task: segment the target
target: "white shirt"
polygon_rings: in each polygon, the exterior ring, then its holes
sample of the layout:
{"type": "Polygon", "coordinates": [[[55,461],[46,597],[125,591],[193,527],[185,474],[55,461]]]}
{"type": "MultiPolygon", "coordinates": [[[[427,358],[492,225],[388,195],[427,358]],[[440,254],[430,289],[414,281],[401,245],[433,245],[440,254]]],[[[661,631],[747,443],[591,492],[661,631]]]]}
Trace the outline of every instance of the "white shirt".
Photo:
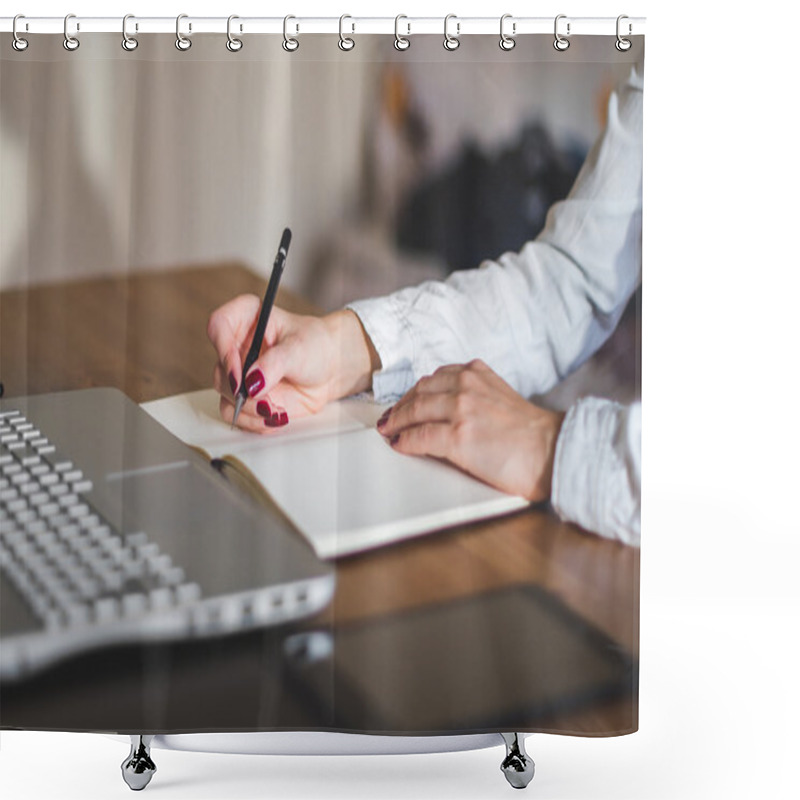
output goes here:
{"type": "MultiPolygon", "coordinates": [[[[599,349],[613,331],[629,299],[641,281],[642,180],[642,76],[636,69],[609,99],[607,126],[590,152],[567,198],[551,206],[543,232],[518,253],[508,253],[475,269],[456,272],[443,282],[428,282],[384,297],[354,302],[348,306],[359,316],[381,359],[382,369],[373,375],[373,391],[380,402],[400,397],[421,378],[443,365],[463,363],[479,357],[523,396],[545,393],[599,349]]],[[[626,407],[605,399],[583,398],[569,409],[557,441],[551,502],[560,516],[602,535],[638,546],[640,535],[641,403],[626,407]]]]}

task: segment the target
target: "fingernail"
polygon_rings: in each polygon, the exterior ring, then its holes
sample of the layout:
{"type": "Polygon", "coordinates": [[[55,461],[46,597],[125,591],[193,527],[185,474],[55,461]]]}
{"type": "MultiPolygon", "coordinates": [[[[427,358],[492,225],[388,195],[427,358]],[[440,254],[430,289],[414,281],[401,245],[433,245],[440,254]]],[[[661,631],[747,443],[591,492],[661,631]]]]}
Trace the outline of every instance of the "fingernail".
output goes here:
{"type": "Polygon", "coordinates": [[[268,402],[262,400],[257,403],[256,410],[259,415],[266,418],[270,418],[273,413],[271,408],[268,402]]]}
{"type": "Polygon", "coordinates": [[[385,411],[379,419],[377,423],[377,428],[383,428],[387,423],[392,410],[391,407],[385,411]]]}
{"type": "Polygon", "coordinates": [[[398,443],[400,438],[400,434],[395,434],[395,435],[391,437],[389,441],[390,445],[394,446],[398,443]]]}
{"type": "Polygon", "coordinates": [[[237,391],[238,385],[234,374],[231,370],[228,375],[230,388],[232,394],[236,394],[236,389],[237,391]]]}
{"type": "Polygon", "coordinates": [[[260,369],[254,369],[247,377],[245,382],[247,391],[249,396],[252,397],[262,390],[265,385],[265,380],[263,374],[260,369]]]}
{"type": "Polygon", "coordinates": [[[288,423],[288,415],[286,411],[275,411],[269,418],[265,420],[265,424],[269,427],[281,427],[288,423]]]}

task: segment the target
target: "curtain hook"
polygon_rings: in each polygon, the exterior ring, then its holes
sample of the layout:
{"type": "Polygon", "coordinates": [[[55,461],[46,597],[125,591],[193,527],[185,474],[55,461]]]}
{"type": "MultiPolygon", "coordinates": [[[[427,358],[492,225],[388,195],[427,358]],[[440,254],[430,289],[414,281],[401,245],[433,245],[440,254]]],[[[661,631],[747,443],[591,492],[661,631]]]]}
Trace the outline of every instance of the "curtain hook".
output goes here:
{"type": "MultiPolygon", "coordinates": [[[[135,19],[134,15],[130,14],[126,14],[123,18],[122,25],[122,40],[121,45],[124,50],[130,52],[136,49],[139,43],[135,37],[130,36],[127,32],[127,23],[129,19],[135,19]]],[[[136,30],[138,30],[138,23],[136,26],[136,30]]]]}
{"type": "MultiPolygon", "coordinates": [[[[394,47],[399,51],[406,51],[410,46],[410,39],[399,35],[399,21],[402,19],[408,19],[407,15],[401,14],[395,18],[395,38],[394,47]]],[[[407,37],[411,34],[409,21],[407,23],[407,37]]]]}
{"type": "MultiPolygon", "coordinates": [[[[192,44],[191,39],[181,33],[180,26],[181,20],[188,18],[188,14],[179,14],[176,19],[176,38],[175,45],[177,49],[184,52],[190,48],[192,44]]],[[[191,32],[191,23],[189,29],[191,32]]]]}
{"type": "Polygon", "coordinates": [[[516,43],[515,39],[513,38],[516,34],[516,23],[512,21],[512,35],[505,34],[504,25],[506,19],[513,19],[512,14],[504,14],[500,20],[500,40],[499,45],[502,50],[507,51],[513,49],[516,43]]]}
{"type": "Polygon", "coordinates": [[[449,51],[455,51],[460,45],[460,41],[458,37],[460,34],[460,22],[459,22],[456,14],[449,14],[445,17],[444,24],[444,36],[443,47],[449,51]],[[456,19],[456,35],[454,36],[449,33],[448,28],[449,19],[456,19]]]}
{"type": "MultiPolygon", "coordinates": [[[[617,18],[616,33],[617,40],[615,44],[616,49],[621,52],[625,52],[631,48],[632,42],[628,39],[622,37],[620,31],[621,26],[620,25],[621,21],[630,18],[626,15],[621,15],[617,18]]],[[[628,24],[628,35],[631,35],[632,31],[632,26],[630,22],[628,24]]]]}
{"type": "MultiPolygon", "coordinates": [[[[231,24],[234,19],[239,19],[238,15],[232,15],[228,17],[227,26],[227,38],[226,47],[231,52],[237,52],[243,48],[243,42],[241,39],[233,37],[231,30],[231,24]]],[[[240,33],[242,30],[242,26],[240,26],[240,33]]]]}
{"type": "MultiPolygon", "coordinates": [[[[64,19],[64,36],[63,47],[70,52],[77,50],[80,45],[80,42],[78,38],[69,34],[68,28],[69,20],[77,18],[75,14],[67,14],[64,19]]],[[[79,31],[79,23],[76,23],[76,30],[79,31]]]]}
{"type": "MultiPolygon", "coordinates": [[[[349,14],[345,14],[340,17],[339,24],[339,41],[338,45],[341,50],[345,51],[349,51],[353,49],[355,45],[354,39],[343,35],[343,24],[345,19],[353,19],[349,14]]],[[[355,23],[352,23],[352,32],[355,32],[355,23]]]]}
{"type": "MultiPolygon", "coordinates": [[[[554,28],[554,33],[555,37],[554,44],[555,49],[562,52],[569,48],[570,43],[569,40],[560,34],[558,28],[559,20],[568,18],[565,14],[560,14],[555,17],[554,28]]],[[[570,36],[570,23],[568,20],[566,27],[566,35],[570,36]]]]}
{"type": "MultiPolygon", "coordinates": [[[[284,17],[283,30],[283,34],[284,40],[282,44],[284,50],[288,52],[293,52],[298,49],[300,43],[298,39],[289,35],[287,28],[289,20],[297,20],[293,15],[288,15],[284,17]]],[[[296,23],[296,33],[299,33],[299,24],[296,23]]]]}
{"type": "MultiPolygon", "coordinates": [[[[25,19],[24,15],[19,14],[14,16],[12,26],[12,47],[18,52],[22,52],[27,49],[29,43],[27,39],[20,37],[17,28],[17,23],[19,19],[25,19]]],[[[27,23],[26,28],[27,30],[27,23]]]]}

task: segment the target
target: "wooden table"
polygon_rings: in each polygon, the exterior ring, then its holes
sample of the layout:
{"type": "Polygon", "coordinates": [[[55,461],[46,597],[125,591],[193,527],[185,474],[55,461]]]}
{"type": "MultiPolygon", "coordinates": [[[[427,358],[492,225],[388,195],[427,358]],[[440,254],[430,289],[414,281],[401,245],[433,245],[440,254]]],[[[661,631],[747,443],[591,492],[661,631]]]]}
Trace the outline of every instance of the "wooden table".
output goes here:
{"type": "MultiPolygon", "coordinates": [[[[638,724],[637,689],[639,551],[595,537],[559,520],[549,507],[539,506],[508,517],[463,527],[337,561],[337,591],[332,605],[312,623],[330,628],[389,615],[403,610],[427,608],[492,590],[521,585],[541,588],[606,637],[633,661],[630,690],[609,700],[593,702],[528,721],[528,729],[554,730],[589,735],[636,730],[638,724]]],[[[215,357],[204,331],[210,311],[239,292],[262,293],[265,281],[236,263],[149,272],[0,292],[0,374],[7,396],[98,386],[116,386],[137,402],[210,386],[215,357]]],[[[14,708],[45,708],[63,692],[55,683],[35,682],[3,693],[4,726],[14,708]]],[[[278,303],[290,310],[311,314],[312,307],[284,291],[278,303]]],[[[232,658],[237,645],[211,646],[209,660],[232,658]]],[[[82,704],[86,687],[70,698],[58,700],[63,708],[82,704]]],[[[67,668],[61,683],[81,680],[67,668]]],[[[170,657],[179,662],[182,649],[176,648],[170,657]]]]}

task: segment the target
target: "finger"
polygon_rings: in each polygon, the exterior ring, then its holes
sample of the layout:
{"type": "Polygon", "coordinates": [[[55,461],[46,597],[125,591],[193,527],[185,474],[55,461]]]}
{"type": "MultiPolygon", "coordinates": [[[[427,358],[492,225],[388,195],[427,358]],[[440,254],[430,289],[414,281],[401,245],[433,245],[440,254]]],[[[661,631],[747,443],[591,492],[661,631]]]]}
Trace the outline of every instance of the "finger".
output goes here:
{"type": "Polygon", "coordinates": [[[424,424],[408,428],[394,435],[390,440],[391,447],[399,452],[410,455],[427,455],[445,459],[449,459],[454,451],[455,436],[453,427],[447,423],[437,422],[430,422],[424,424]]]}
{"type": "Polygon", "coordinates": [[[241,378],[241,349],[248,344],[248,335],[251,331],[258,313],[259,301],[255,295],[240,295],[217,309],[210,315],[207,327],[207,336],[217,352],[219,362],[221,363],[232,392],[234,394],[241,378]]]}
{"type": "Polygon", "coordinates": [[[235,396],[236,391],[238,387],[238,382],[233,376],[232,371],[227,369],[223,364],[218,362],[215,366],[213,379],[214,387],[219,394],[231,399],[235,396]]]}
{"type": "MultiPolygon", "coordinates": [[[[263,432],[263,428],[273,428],[282,427],[289,423],[289,417],[285,408],[273,402],[268,397],[257,401],[247,400],[242,406],[237,422],[237,427],[252,431],[263,432]]],[[[235,403],[223,397],[220,404],[220,413],[224,421],[232,424],[235,408],[235,403]]]]}
{"type": "Polygon", "coordinates": [[[384,436],[391,437],[407,428],[431,422],[443,422],[453,420],[457,407],[457,395],[451,392],[439,392],[418,394],[412,397],[406,402],[395,406],[383,415],[378,423],[378,429],[384,436]]]}
{"type": "MultiPolygon", "coordinates": [[[[254,413],[249,409],[247,410],[243,407],[237,419],[236,426],[243,430],[260,433],[265,432],[265,424],[263,418],[254,413]]],[[[233,425],[233,420],[235,407],[232,402],[223,396],[220,400],[219,410],[221,418],[229,425],[233,425]]]]}

